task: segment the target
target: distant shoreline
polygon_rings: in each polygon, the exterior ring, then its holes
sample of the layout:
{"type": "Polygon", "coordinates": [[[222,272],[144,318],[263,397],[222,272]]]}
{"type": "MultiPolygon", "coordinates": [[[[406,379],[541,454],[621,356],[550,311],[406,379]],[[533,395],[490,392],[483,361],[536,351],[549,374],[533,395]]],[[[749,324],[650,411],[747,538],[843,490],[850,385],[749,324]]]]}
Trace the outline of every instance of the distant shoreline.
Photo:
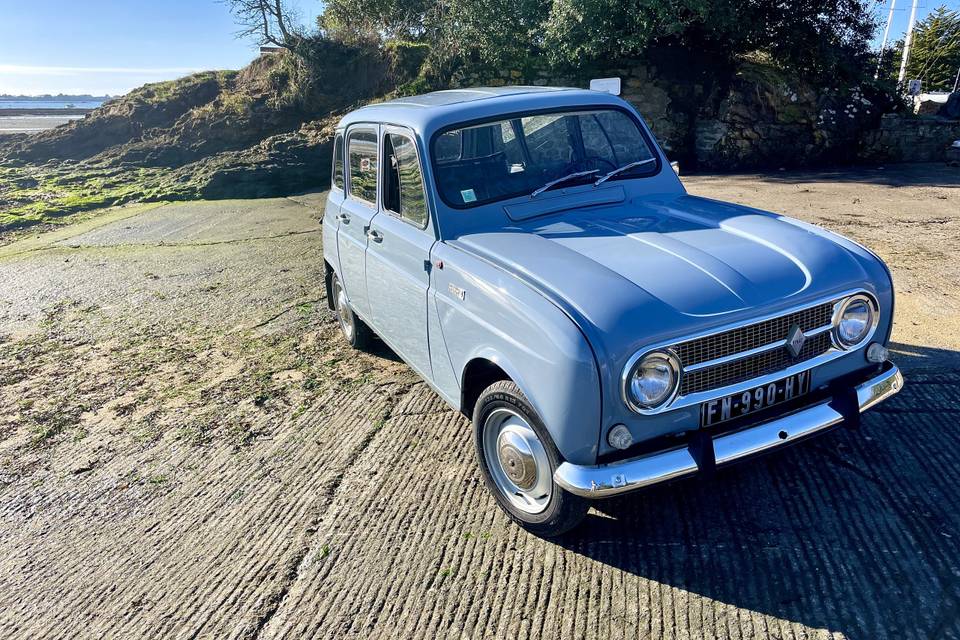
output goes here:
{"type": "Polygon", "coordinates": [[[94,109],[72,108],[65,108],[61,109],[49,108],[15,108],[11,109],[0,109],[0,118],[10,116],[60,116],[83,115],[90,113],[94,109]]]}
{"type": "Polygon", "coordinates": [[[57,109],[45,108],[25,109],[17,108],[15,109],[0,109],[0,138],[13,135],[33,134],[60,126],[82,118],[93,109],[57,109]]]}

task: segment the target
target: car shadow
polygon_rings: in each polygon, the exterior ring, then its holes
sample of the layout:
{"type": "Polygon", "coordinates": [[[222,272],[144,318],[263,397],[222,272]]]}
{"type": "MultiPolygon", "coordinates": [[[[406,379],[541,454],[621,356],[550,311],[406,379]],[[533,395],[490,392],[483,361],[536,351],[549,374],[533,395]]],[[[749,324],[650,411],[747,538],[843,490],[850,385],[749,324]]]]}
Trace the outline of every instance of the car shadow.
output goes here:
{"type": "Polygon", "coordinates": [[[950,366],[957,352],[897,344],[908,376],[903,392],[865,415],[859,429],[842,428],[776,453],[720,471],[711,479],[692,479],[597,503],[584,525],[558,541],[569,550],[650,581],[652,588],[671,588],[809,627],[839,632],[850,638],[924,638],[957,637],[960,630],[960,473],[960,368],[950,366]],[[934,371],[930,362],[945,363],[934,371]]]}
{"type": "Polygon", "coordinates": [[[396,363],[403,363],[403,361],[392,348],[387,345],[381,338],[374,333],[374,338],[366,348],[368,354],[396,363]]]}
{"type": "Polygon", "coordinates": [[[890,359],[897,363],[906,376],[914,372],[932,373],[939,372],[960,371],[960,351],[928,347],[892,342],[889,346],[891,354],[890,359]]]}

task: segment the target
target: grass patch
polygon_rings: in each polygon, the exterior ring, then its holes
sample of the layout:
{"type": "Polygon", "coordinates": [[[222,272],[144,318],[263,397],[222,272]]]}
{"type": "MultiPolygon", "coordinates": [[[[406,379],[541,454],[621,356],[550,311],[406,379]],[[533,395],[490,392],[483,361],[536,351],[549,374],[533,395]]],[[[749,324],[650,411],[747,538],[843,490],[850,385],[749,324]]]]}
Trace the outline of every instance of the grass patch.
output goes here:
{"type": "Polygon", "coordinates": [[[67,410],[58,407],[51,410],[38,413],[27,417],[32,425],[31,431],[32,435],[31,440],[34,445],[41,446],[47,444],[66,431],[79,425],[79,412],[75,410],[67,410]]]}
{"type": "Polygon", "coordinates": [[[147,84],[131,92],[125,98],[147,104],[154,105],[179,100],[181,96],[188,95],[200,85],[208,82],[215,81],[222,87],[229,85],[237,76],[238,71],[222,70],[220,71],[210,71],[197,73],[173,80],[147,84]]]}

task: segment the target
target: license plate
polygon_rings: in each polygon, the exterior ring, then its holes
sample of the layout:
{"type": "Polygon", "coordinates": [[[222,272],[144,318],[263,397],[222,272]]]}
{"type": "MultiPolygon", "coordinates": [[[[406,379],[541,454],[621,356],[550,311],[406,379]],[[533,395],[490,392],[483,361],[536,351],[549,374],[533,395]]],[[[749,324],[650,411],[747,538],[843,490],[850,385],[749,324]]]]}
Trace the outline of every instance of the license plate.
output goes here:
{"type": "Polygon", "coordinates": [[[810,385],[810,371],[805,371],[765,385],[701,403],[700,418],[701,427],[707,427],[765,409],[771,406],[794,399],[808,392],[810,385]]]}

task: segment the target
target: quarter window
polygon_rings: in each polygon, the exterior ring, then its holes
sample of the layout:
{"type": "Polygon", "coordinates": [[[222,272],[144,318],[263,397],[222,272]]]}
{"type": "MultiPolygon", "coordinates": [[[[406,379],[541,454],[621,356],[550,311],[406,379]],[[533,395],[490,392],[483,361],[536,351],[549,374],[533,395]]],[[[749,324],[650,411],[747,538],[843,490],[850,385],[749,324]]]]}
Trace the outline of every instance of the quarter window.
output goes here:
{"type": "Polygon", "coordinates": [[[376,181],[378,162],[377,137],[375,132],[368,130],[352,131],[348,136],[349,178],[349,192],[351,196],[372,204],[376,202],[376,181]]]}
{"type": "Polygon", "coordinates": [[[333,174],[332,182],[334,187],[343,191],[344,185],[344,145],[342,135],[338,134],[335,139],[334,145],[333,174]]]}
{"type": "Polygon", "coordinates": [[[421,228],[426,227],[427,217],[427,209],[420,165],[415,144],[409,137],[394,133],[388,133],[384,138],[384,154],[386,159],[384,178],[384,208],[421,228]]]}

